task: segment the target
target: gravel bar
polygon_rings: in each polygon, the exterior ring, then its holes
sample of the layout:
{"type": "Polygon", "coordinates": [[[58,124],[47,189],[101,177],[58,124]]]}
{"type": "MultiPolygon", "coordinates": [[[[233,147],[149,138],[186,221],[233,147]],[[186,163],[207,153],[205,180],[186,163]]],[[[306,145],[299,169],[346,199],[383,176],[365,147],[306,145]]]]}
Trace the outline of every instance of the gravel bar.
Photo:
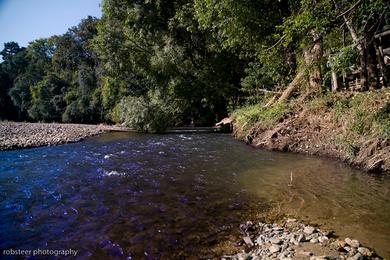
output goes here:
{"type": "Polygon", "coordinates": [[[55,145],[80,141],[88,137],[112,131],[131,131],[128,129],[123,127],[104,125],[69,124],[53,123],[35,123],[13,122],[0,122],[0,150],[9,150],[34,147],[55,145]]]}

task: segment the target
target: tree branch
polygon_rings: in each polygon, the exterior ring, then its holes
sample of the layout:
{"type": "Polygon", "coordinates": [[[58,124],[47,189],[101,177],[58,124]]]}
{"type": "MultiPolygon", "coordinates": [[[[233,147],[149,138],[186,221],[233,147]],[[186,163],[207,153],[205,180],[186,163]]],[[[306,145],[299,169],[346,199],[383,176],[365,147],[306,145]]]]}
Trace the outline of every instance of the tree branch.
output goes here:
{"type": "Polygon", "coordinates": [[[345,11],[336,17],[339,18],[343,16],[351,11],[356,7],[358,7],[356,6],[362,2],[362,0],[358,0],[355,4],[345,11]]]}
{"type": "Polygon", "coordinates": [[[265,50],[268,51],[269,51],[275,47],[282,42],[282,41],[286,36],[287,35],[283,35],[275,44],[265,50]]]}

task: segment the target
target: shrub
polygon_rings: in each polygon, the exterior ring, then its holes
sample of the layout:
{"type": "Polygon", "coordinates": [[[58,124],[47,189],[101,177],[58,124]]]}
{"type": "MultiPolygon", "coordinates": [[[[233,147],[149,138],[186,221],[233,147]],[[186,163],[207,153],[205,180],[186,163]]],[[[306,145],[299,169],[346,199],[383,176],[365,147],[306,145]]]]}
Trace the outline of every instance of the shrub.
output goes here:
{"type": "Polygon", "coordinates": [[[247,124],[251,125],[255,123],[260,122],[270,124],[278,122],[284,118],[290,111],[289,107],[285,103],[281,103],[270,107],[265,107],[261,104],[253,105],[244,107],[236,111],[233,115],[238,125],[242,125],[247,124]]]}
{"type": "Polygon", "coordinates": [[[113,110],[111,114],[112,120],[118,123],[123,123],[127,126],[141,132],[163,133],[169,126],[174,125],[179,112],[178,105],[176,101],[170,98],[164,97],[159,92],[149,92],[147,95],[138,97],[130,96],[123,98],[117,106],[113,110]]]}
{"type": "Polygon", "coordinates": [[[385,106],[380,109],[375,115],[375,119],[380,128],[381,132],[381,135],[382,133],[384,137],[389,138],[390,136],[390,102],[387,102],[385,106]]]}

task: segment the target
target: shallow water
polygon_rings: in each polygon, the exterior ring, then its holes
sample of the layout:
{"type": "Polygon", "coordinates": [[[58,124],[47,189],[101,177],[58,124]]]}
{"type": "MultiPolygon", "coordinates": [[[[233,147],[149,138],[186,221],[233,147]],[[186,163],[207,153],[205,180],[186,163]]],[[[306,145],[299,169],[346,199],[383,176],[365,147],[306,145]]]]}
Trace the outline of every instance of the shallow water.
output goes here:
{"type": "Polygon", "coordinates": [[[217,252],[212,250],[221,241],[227,241],[235,233],[240,222],[253,218],[259,213],[268,211],[271,205],[282,213],[286,213],[333,230],[342,237],[351,236],[376,249],[383,256],[390,258],[390,178],[371,176],[333,161],[305,156],[258,150],[252,148],[226,135],[214,134],[145,135],[124,133],[115,133],[92,138],[80,143],[15,151],[0,152],[0,249],[71,248],[79,251],[79,257],[113,255],[123,250],[125,255],[140,258],[174,258],[194,256],[211,257],[217,252]],[[107,241],[119,245],[110,248],[107,241]],[[291,172],[293,181],[289,187],[291,172]]]}

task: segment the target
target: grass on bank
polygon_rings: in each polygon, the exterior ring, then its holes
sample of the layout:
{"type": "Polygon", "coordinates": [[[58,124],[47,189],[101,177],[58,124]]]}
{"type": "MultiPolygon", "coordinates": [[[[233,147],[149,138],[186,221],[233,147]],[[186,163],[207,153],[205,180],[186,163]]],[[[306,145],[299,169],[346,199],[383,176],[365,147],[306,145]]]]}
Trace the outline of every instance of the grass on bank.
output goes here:
{"type": "Polygon", "coordinates": [[[289,105],[285,103],[280,103],[269,107],[265,107],[265,103],[261,102],[258,104],[245,106],[237,110],[232,113],[232,117],[234,118],[236,128],[241,130],[235,133],[241,138],[248,134],[248,133],[253,127],[261,125],[261,126],[266,128],[270,128],[280,122],[287,117],[292,111],[289,105]]]}
{"type": "Polygon", "coordinates": [[[239,138],[245,137],[253,127],[258,127],[262,129],[269,129],[293,115],[299,115],[300,112],[305,111],[305,116],[310,118],[310,115],[321,115],[327,127],[333,130],[335,136],[331,136],[335,141],[336,146],[338,150],[344,151],[349,158],[354,158],[358,153],[364,142],[372,138],[376,138],[383,139],[390,138],[390,90],[379,90],[359,93],[353,92],[342,92],[321,94],[298,104],[297,99],[290,100],[288,103],[282,103],[274,105],[270,107],[264,107],[265,102],[259,102],[258,104],[245,106],[233,112],[232,115],[235,121],[235,128],[240,130],[235,132],[239,138]],[[330,122],[326,121],[330,118],[330,122]]]}

